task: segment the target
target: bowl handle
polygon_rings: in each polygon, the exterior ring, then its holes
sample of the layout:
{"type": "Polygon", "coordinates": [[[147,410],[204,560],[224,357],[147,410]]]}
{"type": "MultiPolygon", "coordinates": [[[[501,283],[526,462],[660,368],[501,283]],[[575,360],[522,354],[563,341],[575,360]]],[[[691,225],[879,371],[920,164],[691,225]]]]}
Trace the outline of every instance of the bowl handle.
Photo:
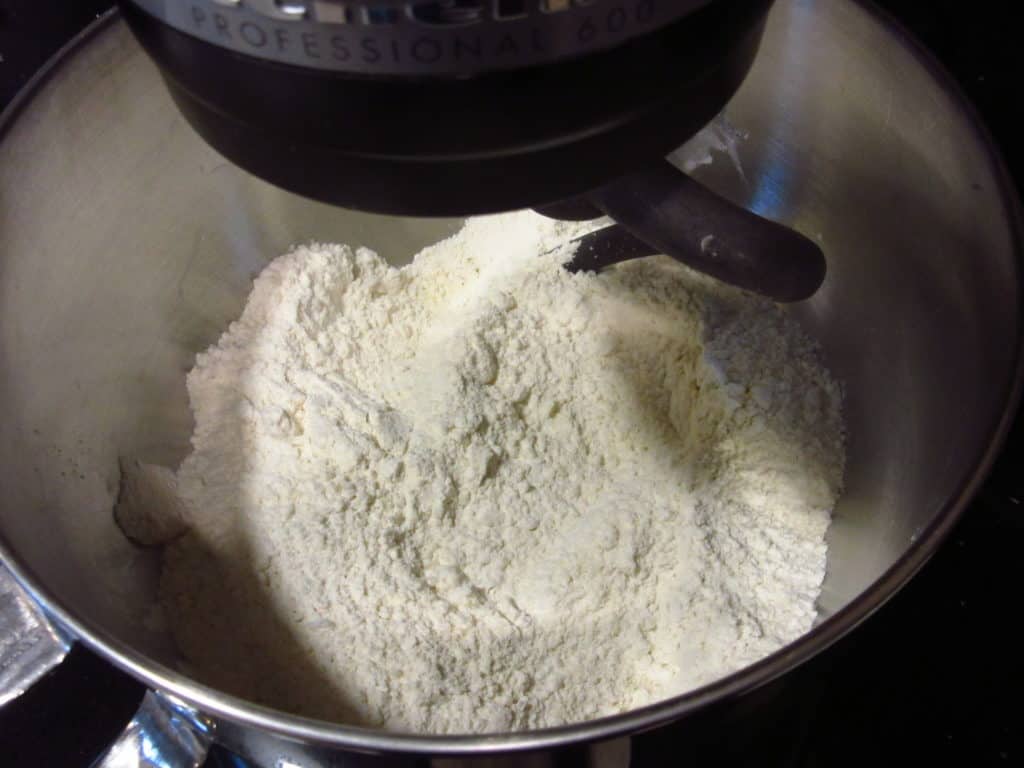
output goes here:
{"type": "MultiPolygon", "coordinates": [[[[199,768],[204,762],[213,740],[212,726],[191,708],[169,696],[152,691],[147,691],[136,713],[118,739],[95,764],[93,768],[199,768]]],[[[60,664],[68,653],[74,640],[50,619],[0,561],[0,707],[10,703],[60,664]]]]}

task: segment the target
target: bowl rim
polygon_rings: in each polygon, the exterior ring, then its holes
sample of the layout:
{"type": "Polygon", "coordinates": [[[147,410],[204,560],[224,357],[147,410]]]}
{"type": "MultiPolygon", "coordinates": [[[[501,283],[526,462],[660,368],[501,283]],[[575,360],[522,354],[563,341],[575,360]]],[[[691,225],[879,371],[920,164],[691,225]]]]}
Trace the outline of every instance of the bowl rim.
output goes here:
{"type": "MultiPolygon", "coordinates": [[[[936,516],[896,562],[856,598],[794,642],[754,664],[693,691],[640,708],[590,721],[540,730],[481,735],[423,735],[395,733],[310,719],[258,705],[202,684],[154,660],[62,605],[33,575],[0,534],[0,560],[49,617],[86,646],[149,687],[177,698],[200,714],[290,739],[329,747],[378,753],[429,754],[439,756],[473,756],[555,748],[618,737],[664,725],[712,704],[729,702],[774,680],[823,651],[865,621],[903,587],[935,553],[984,482],[1004,444],[1016,416],[1024,382],[1024,302],[1018,300],[1013,369],[1004,386],[1003,407],[986,431],[990,439],[973,461],[974,466],[936,516]]],[[[966,124],[985,153],[1003,205],[1017,265],[1017,296],[1024,296],[1024,216],[1013,178],[989,130],[954,78],[928,49],[887,12],[868,0],[852,0],[918,61],[963,114],[966,124]]],[[[81,49],[122,19],[115,7],[102,14],[51,57],[19,91],[0,114],[0,141],[46,83],[81,49]]]]}

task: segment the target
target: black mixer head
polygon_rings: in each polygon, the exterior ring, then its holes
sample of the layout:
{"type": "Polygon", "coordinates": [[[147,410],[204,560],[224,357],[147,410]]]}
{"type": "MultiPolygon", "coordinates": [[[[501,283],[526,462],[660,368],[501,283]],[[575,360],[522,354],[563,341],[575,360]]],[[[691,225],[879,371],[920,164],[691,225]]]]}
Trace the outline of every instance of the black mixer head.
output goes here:
{"type": "Polygon", "coordinates": [[[153,0],[121,0],[125,18],[162,71],[177,105],[197,131],[226,158],[268,181],[309,197],[351,208],[403,215],[464,215],[543,205],[574,197],[667,153],[698,131],[720,111],[744,79],[756,53],[770,0],[434,0],[430,2],[307,0],[195,0],[182,3],[153,0]]]}

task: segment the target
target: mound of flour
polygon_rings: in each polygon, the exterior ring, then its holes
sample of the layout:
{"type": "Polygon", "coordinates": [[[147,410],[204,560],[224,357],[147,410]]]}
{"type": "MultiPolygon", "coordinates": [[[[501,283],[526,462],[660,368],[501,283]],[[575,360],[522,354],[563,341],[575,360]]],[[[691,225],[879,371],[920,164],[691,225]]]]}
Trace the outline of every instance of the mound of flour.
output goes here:
{"type": "Polygon", "coordinates": [[[596,276],[562,270],[580,227],[521,213],[471,220],[458,235],[422,252],[411,266],[395,270],[369,250],[333,245],[304,246],[272,263],[259,277],[243,315],[197,363],[187,382],[196,422],[192,452],[176,474],[189,531],[165,549],[163,606],[194,675],[213,685],[285,710],[361,725],[428,733],[507,731],[574,722],[644,705],[715,679],[772,652],[810,628],[825,567],[824,535],[840,488],[844,458],[839,391],[792,320],[772,304],[715,285],[662,258],[632,262],[596,276]]]}

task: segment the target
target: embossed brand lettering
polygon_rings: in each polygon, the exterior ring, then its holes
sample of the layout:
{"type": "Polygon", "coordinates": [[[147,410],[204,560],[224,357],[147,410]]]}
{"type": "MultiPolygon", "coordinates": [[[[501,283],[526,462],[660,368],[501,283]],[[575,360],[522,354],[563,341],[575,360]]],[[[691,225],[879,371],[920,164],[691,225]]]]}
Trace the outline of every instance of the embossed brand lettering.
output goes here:
{"type": "Polygon", "coordinates": [[[370,2],[359,3],[340,0],[211,0],[216,4],[229,8],[243,8],[275,21],[314,21],[326,24],[353,24],[384,25],[396,23],[403,19],[411,20],[426,26],[451,28],[469,26],[483,22],[520,20],[532,14],[552,15],[577,8],[595,5],[600,0],[422,0],[401,5],[381,5],[370,2]]]}
{"type": "Polygon", "coordinates": [[[376,0],[132,0],[171,25],[221,47],[283,63],[342,72],[413,74],[468,74],[540,64],[611,47],[673,22],[715,0],[411,0],[389,3],[376,0]]]}

